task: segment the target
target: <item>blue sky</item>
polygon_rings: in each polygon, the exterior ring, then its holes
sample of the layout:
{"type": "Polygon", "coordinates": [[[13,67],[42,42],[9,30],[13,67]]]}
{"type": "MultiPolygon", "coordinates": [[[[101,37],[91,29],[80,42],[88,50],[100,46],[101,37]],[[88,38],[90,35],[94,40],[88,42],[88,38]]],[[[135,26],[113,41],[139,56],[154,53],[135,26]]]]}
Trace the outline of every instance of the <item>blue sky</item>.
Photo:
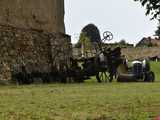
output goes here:
{"type": "Polygon", "coordinates": [[[78,39],[78,36],[82,28],[86,25],[90,23],[92,23],[96,25],[99,29],[101,33],[101,34],[105,31],[111,31],[114,35],[114,40],[111,42],[117,41],[121,41],[119,40],[124,39],[128,42],[132,43],[136,43],[143,37],[153,36],[156,29],[157,25],[156,21],[151,21],[150,18],[152,16],[145,16],[145,8],[141,7],[140,3],[136,2],[132,0],[65,0],[65,17],[66,33],[72,36],[72,43],[76,43],[78,39]]]}

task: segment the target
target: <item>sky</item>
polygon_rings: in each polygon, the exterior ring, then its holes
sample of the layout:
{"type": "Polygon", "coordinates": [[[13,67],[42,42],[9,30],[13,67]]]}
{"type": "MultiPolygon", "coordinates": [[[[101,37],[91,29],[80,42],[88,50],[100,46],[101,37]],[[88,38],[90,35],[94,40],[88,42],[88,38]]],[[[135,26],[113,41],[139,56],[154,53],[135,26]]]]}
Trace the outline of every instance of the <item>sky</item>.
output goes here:
{"type": "Polygon", "coordinates": [[[124,39],[128,42],[134,44],[141,40],[144,37],[153,36],[157,26],[157,22],[156,21],[152,21],[150,20],[151,16],[145,16],[145,8],[141,6],[142,5],[138,2],[134,2],[134,0],[65,0],[65,21],[66,33],[72,36],[72,43],[76,43],[78,41],[78,37],[83,27],[88,24],[91,23],[95,24],[99,29],[101,34],[101,38],[104,31],[110,31],[112,32],[114,36],[114,40],[111,42],[117,42],[123,39],[124,39]]]}

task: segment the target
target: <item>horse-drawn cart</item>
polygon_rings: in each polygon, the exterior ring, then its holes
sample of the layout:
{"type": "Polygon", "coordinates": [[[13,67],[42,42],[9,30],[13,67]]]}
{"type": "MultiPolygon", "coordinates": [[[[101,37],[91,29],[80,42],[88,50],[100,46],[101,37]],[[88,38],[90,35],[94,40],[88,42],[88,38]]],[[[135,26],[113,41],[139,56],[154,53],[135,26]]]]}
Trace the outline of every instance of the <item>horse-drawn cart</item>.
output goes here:
{"type": "Polygon", "coordinates": [[[97,52],[94,57],[83,58],[83,57],[79,59],[71,59],[71,65],[68,73],[69,77],[70,78],[76,80],[74,81],[82,82],[87,79],[88,79],[92,76],[96,76],[97,81],[100,82],[112,82],[113,79],[116,78],[118,82],[134,82],[143,81],[153,82],[155,78],[154,72],[151,71],[149,61],[144,60],[144,63],[141,62],[137,63],[134,61],[132,66],[129,70],[128,68],[125,57],[121,55],[121,48],[119,47],[113,49],[105,47],[105,41],[109,41],[113,39],[113,36],[111,32],[107,31],[103,33],[103,38],[100,43],[96,43],[98,44],[98,49],[96,50],[97,52]]]}
{"type": "Polygon", "coordinates": [[[96,76],[97,81],[100,82],[108,82],[106,81],[112,82],[114,76],[116,76],[116,70],[119,65],[120,64],[121,64],[123,60],[121,57],[121,49],[118,47],[112,50],[110,48],[106,48],[105,45],[105,41],[109,41],[113,39],[113,35],[111,32],[107,31],[103,33],[104,38],[100,41],[102,42],[97,43],[96,47],[99,46],[96,49],[96,53],[94,57],[90,57],[86,58],[83,57],[79,59],[75,59],[71,58],[71,63],[70,68],[68,71],[68,76],[70,79],[74,79],[75,81],[82,82],[86,79],[88,79],[92,76],[96,76]]]}

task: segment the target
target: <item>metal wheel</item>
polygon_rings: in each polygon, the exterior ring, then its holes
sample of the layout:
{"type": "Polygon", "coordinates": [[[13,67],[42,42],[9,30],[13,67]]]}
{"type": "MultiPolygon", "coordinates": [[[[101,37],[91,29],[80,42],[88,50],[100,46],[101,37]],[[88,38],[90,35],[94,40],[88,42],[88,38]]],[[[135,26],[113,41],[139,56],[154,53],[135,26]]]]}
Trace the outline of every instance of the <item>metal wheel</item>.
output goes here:
{"type": "Polygon", "coordinates": [[[109,80],[110,79],[107,71],[101,71],[103,72],[99,72],[96,74],[96,78],[99,83],[104,82],[108,82],[109,80]]]}
{"type": "Polygon", "coordinates": [[[104,37],[102,41],[103,42],[107,41],[111,41],[113,39],[113,35],[110,31],[106,31],[103,33],[103,37],[104,37]]]}

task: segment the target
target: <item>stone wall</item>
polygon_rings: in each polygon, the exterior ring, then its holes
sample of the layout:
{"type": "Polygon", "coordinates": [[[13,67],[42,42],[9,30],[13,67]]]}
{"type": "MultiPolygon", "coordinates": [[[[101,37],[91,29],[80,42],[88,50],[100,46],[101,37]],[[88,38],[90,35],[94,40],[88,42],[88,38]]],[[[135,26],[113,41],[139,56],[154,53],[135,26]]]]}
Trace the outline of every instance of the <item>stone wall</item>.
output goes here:
{"type": "Polygon", "coordinates": [[[28,73],[37,72],[50,72],[53,66],[55,66],[58,68],[63,62],[63,64],[67,64],[68,63],[72,53],[71,54],[71,49],[70,36],[60,33],[54,33],[44,32],[43,30],[39,30],[25,29],[15,27],[0,25],[0,80],[11,80],[11,74],[16,73],[17,73],[23,70],[20,68],[24,65],[25,66],[28,73]]]}
{"type": "Polygon", "coordinates": [[[64,0],[0,0],[0,23],[6,25],[10,25],[16,27],[37,29],[41,29],[50,32],[54,32],[59,33],[57,32],[65,33],[64,18],[64,0]]]}

